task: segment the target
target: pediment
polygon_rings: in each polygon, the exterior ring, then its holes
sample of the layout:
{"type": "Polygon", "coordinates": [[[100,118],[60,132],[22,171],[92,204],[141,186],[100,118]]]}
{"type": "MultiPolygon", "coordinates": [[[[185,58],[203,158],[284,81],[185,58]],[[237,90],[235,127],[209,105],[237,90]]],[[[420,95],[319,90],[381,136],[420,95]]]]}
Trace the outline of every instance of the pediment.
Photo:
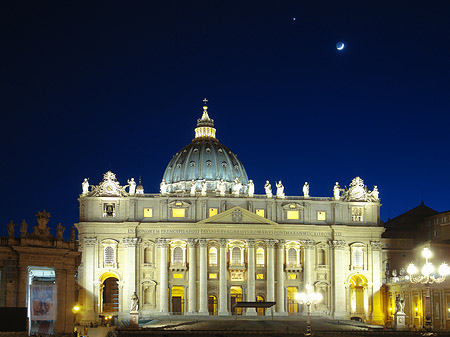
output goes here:
{"type": "Polygon", "coordinates": [[[203,220],[197,223],[200,224],[243,224],[266,225],[278,225],[276,223],[249,211],[238,206],[235,207],[220,213],[212,217],[203,220]]]}

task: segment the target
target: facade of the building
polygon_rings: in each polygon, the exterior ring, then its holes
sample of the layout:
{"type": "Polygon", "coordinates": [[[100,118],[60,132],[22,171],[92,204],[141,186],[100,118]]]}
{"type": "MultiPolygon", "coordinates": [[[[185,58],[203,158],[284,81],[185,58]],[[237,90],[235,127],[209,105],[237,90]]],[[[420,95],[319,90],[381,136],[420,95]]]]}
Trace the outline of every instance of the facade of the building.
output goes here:
{"type": "Polygon", "coordinates": [[[160,193],[154,194],[144,193],[141,183],[137,186],[133,178],[123,187],[112,172],[107,172],[99,185],[91,186],[85,180],[79,200],[80,208],[80,220],[77,224],[82,261],[78,276],[80,291],[79,302],[81,309],[77,319],[82,323],[100,320],[104,317],[115,316],[119,323],[128,319],[133,292],[139,296],[139,317],[148,318],[158,315],[184,315],[188,317],[203,315],[229,316],[233,313],[251,315],[292,315],[302,310],[295,299],[295,293],[304,291],[309,283],[314,291],[322,294],[323,300],[312,308],[315,314],[336,318],[359,317],[367,322],[384,323],[381,293],[382,273],[381,235],[384,229],[380,224],[380,206],[377,187],[369,191],[361,178],[355,177],[348,188],[330,187],[331,197],[315,197],[309,195],[309,185],[305,184],[302,196],[286,196],[280,181],[272,194],[271,186],[266,183],[264,195],[254,195],[254,186],[236,155],[216,139],[214,124],[204,105],[202,117],[198,120],[193,141],[178,152],[169,163],[163,176],[160,193]],[[240,301],[255,302],[277,302],[272,309],[235,309],[233,304],[240,301]]]}
{"type": "MultiPolygon", "coordinates": [[[[9,237],[0,237],[0,307],[5,307],[4,314],[9,314],[8,308],[24,308],[25,317],[8,317],[15,321],[23,319],[29,325],[24,327],[30,334],[47,333],[68,333],[73,331],[74,318],[73,307],[76,300],[76,274],[80,259],[80,253],[75,238],[75,228],[72,229],[70,241],[65,241],[63,237],[64,227],[59,223],[56,235],[51,235],[48,225],[50,214],[44,210],[37,213],[37,226],[33,226],[33,232],[28,232],[28,226],[24,219],[20,225],[20,236],[15,236],[15,224],[11,221],[8,225],[9,237]]],[[[6,331],[15,325],[4,321],[1,331],[6,331]]]]}

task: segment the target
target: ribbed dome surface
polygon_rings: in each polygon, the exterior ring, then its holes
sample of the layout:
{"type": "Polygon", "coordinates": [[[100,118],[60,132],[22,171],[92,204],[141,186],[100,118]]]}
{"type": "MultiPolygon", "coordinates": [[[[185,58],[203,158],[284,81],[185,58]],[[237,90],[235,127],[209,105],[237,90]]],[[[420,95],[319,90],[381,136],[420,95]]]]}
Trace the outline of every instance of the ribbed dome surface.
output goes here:
{"type": "Polygon", "coordinates": [[[202,181],[206,179],[208,191],[213,191],[217,189],[218,181],[223,179],[226,184],[228,192],[236,178],[239,178],[243,188],[242,192],[247,191],[248,178],[245,170],[241,162],[233,152],[219,142],[215,137],[215,129],[213,129],[213,120],[208,117],[206,105],[204,107],[204,113],[202,119],[197,120],[196,138],[189,144],[176,153],[168,165],[163,176],[167,185],[167,192],[188,191],[191,189],[192,179],[196,182],[197,189],[200,189],[202,181]]]}

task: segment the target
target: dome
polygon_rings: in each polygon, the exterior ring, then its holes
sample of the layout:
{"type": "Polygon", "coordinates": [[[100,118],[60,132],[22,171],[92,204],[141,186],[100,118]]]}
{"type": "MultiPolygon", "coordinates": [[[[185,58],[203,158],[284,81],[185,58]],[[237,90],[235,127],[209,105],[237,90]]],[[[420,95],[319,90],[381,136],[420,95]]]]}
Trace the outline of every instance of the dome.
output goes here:
{"type": "Polygon", "coordinates": [[[214,121],[209,118],[206,105],[204,105],[202,118],[197,120],[197,127],[195,130],[195,137],[192,142],[181,149],[172,159],[169,163],[164,173],[163,179],[167,185],[167,192],[178,192],[191,190],[192,183],[194,180],[197,191],[201,189],[203,180],[207,182],[207,191],[217,191],[221,178],[225,183],[227,191],[230,192],[235,179],[239,179],[243,187],[241,191],[245,193],[247,189],[248,179],[245,169],[241,162],[233,152],[228,148],[220,143],[215,137],[214,121]]]}

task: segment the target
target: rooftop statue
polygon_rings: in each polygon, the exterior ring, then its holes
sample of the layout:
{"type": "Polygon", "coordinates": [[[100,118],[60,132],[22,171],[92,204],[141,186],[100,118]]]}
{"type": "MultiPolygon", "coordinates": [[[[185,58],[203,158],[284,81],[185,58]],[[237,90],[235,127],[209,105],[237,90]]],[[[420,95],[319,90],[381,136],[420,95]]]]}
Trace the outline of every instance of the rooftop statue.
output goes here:
{"type": "Polygon", "coordinates": [[[237,177],[236,177],[233,184],[233,193],[235,196],[239,196],[241,188],[242,188],[242,185],[239,178],[237,177]]]}
{"type": "Polygon", "coordinates": [[[163,178],[160,184],[160,191],[161,195],[166,195],[167,193],[167,185],[165,179],[163,178]]]}
{"type": "Polygon", "coordinates": [[[303,187],[303,193],[305,198],[309,198],[309,183],[307,182],[306,181],[303,187]]]}
{"type": "Polygon", "coordinates": [[[89,185],[88,178],[84,178],[83,182],[82,183],[82,194],[85,195],[89,193],[89,185]]]}
{"type": "Polygon", "coordinates": [[[334,199],[336,200],[340,200],[340,190],[341,190],[338,182],[336,182],[334,187],[333,189],[334,199]]]}
{"type": "Polygon", "coordinates": [[[220,196],[225,196],[226,189],[226,185],[223,179],[220,179],[219,183],[218,184],[218,188],[220,196]]]}
{"type": "Polygon", "coordinates": [[[205,179],[202,181],[201,196],[205,196],[207,195],[206,191],[207,193],[207,184],[205,179]]]}
{"type": "Polygon", "coordinates": [[[23,218],[22,224],[21,222],[20,229],[21,237],[26,237],[28,234],[27,229],[28,225],[23,218]]]}
{"type": "Polygon", "coordinates": [[[277,183],[276,184],[277,190],[276,194],[277,198],[285,198],[284,187],[281,181],[281,180],[277,183]]]}
{"type": "Polygon", "coordinates": [[[248,183],[248,195],[249,197],[253,197],[254,195],[254,184],[252,180],[250,179],[248,183]]]}
{"type": "Polygon", "coordinates": [[[15,228],[16,224],[15,225],[12,219],[10,222],[10,223],[7,224],[8,232],[9,237],[13,238],[14,236],[14,226],[15,228]]]}
{"type": "Polygon", "coordinates": [[[41,238],[49,238],[53,236],[50,234],[50,230],[47,226],[51,214],[49,213],[44,209],[44,210],[39,212],[36,214],[38,226],[34,226],[33,228],[34,230],[33,235],[37,236],[41,238]]]}
{"type": "Polygon", "coordinates": [[[59,223],[57,227],[57,239],[63,240],[63,234],[65,230],[65,227],[60,224],[62,223],[59,223]]]}
{"type": "Polygon", "coordinates": [[[136,183],[134,179],[135,178],[131,178],[131,179],[127,181],[129,185],[129,193],[130,195],[134,195],[136,192],[136,183]]]}
{"type": "Polygon", "coordinates": [[[190,194],[191,196],[195,196],[196,194],[196,183],[194,179],[192,179],[191,184],[190,190],[190,194]]]}
{"type": "Polygon", "coordinates": [[[264,186],[265,191],[267,198],[272,198],[272,190],[271,185],[268,180],[267,180],[264,186]]]}

